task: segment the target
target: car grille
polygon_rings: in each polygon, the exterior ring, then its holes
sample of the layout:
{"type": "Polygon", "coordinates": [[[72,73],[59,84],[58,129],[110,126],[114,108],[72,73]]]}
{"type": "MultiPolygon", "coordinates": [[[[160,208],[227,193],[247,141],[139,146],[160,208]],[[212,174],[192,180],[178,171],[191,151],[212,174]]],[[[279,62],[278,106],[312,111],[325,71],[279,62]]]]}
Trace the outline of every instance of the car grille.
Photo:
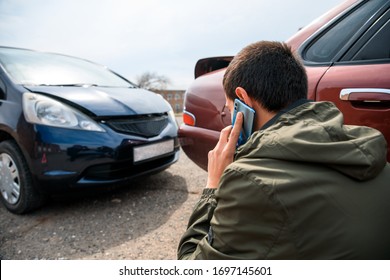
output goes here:
{"type": "Polygon", "coordinates": [[[82,177],[88,180],[112,180],[137,177],[146,174],[151,174],[151,172],[160,170],[166,168],[174,162],[175,158],[175,154],[170,154],[166,156],[146,163],[135,165],[130,161],[117,162],[115,163],[102,164],[90,167],[84,172],[83,171],[82,177]]]}
{"type": "Polygon", "coordinates": [[[145,137],[153,137],[159,135],[165,128],[168,124],[169,120],[167,114],[163,115],[151,115],[137,116],[137,118],[123,119],[112,119],[105,122],[109,127],[118,132],[128,134],[137,135],[145,137]]]}

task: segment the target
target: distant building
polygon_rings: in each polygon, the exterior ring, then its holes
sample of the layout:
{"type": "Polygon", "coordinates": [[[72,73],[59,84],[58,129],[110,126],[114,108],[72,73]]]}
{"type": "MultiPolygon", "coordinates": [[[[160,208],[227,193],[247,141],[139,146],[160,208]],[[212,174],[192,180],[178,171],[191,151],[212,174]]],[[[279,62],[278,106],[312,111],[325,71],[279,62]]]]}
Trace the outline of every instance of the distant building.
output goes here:
{"type": "Polygon", "coordinates": [[[169,102],[173,109],[175,113],[183,113],[184,95],[185,91],[183,90],[155,90],[155,92],[163,96],[163,98],[169,102]]]}

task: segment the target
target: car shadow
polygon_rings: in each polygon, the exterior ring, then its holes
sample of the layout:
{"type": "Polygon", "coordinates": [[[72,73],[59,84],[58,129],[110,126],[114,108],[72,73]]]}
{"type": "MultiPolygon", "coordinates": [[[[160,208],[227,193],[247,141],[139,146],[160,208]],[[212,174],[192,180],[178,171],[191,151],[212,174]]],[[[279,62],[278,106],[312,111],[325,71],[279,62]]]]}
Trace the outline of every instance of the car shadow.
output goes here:
{"type": "Polygon", "coordinates": [[[2,225],[0,231],[0,258],[5,259],[82,259],[92,255],[101,254],[113,247],[118,246],[130,240],[137,239],[162,226],[177,209],[187,200],[188,194],[186,181],[182,176],[171,174],[168,170],[160,173],[133,181],[126,186],[97,192],[85,192],[60,196],[52,198],[49,203],[41,209],[29,214],[20,216],[9,213],[4,207],[0,211],[2,225]],[[21,238],[24,242],[18,242],[21,238]]]}

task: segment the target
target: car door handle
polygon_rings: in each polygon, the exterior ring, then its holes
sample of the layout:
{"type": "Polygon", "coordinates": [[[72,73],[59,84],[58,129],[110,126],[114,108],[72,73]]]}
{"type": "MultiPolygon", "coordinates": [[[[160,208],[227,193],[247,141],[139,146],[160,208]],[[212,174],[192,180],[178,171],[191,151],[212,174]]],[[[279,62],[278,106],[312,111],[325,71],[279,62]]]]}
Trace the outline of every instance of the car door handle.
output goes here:
{"type": "Polygon", "coordinates": [[[340,99],[344,101],[350,101],[371,102],[375,102],[390,101],[390,89],[374,88],[348,88],[346,89],[342,89],[340,92],[340,99]]]}

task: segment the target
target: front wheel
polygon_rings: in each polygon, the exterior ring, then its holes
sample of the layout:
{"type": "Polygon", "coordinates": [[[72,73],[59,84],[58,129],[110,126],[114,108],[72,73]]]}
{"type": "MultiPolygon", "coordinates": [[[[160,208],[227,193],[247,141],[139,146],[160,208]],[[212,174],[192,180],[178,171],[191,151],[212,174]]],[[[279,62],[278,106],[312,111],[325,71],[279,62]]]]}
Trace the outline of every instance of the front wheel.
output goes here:
{"type": "Polygon", "coordinates": [[[6,208],[11,212],[18,214],[26,213],[26,212],[31,211],[41,206],[44,200],[44,196],[42,193],[35,189],[29,169],[25,160],[17,144],[12,140],[7,140],[0,143],[0,189],[1,195],[0,197],[6,208]]]}

